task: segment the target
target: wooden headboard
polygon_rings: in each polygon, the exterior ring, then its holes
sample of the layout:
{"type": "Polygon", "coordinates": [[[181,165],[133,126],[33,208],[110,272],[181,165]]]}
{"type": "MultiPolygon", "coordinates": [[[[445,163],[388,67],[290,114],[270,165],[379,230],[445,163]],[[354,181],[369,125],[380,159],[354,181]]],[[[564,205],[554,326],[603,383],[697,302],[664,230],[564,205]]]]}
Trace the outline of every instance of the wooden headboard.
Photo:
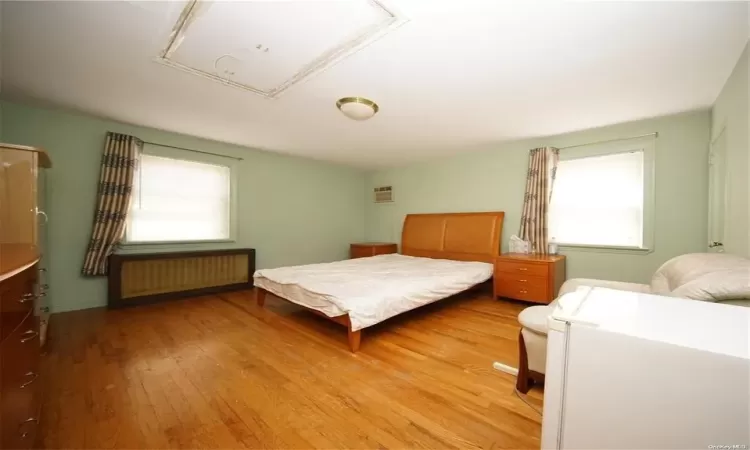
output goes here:
{"type": "Polygon", "coordinates": [[[401,254],[412,256],[467,261],[479,261],[493,263],[495,258],[500,252],[500,241],[503,226],[504,212],[478,212],[470,213],[408,214],[405,219],[402,233],[401,254]]]}

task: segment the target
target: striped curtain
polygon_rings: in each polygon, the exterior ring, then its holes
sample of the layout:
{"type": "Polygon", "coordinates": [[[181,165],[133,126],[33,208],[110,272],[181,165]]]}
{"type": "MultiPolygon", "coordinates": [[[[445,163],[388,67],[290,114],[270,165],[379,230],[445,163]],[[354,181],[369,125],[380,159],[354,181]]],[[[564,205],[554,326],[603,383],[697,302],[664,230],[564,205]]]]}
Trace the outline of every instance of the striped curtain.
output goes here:
{"type": "Polygon", "coordinates": [[[559,155],[559,149],[551,147],[531,149],[529,158],[529,166],[519,235],[522,239],[530,242],[532,251],[536,253],[546,254],[548,250],[548,212],[559,155]]]}
{"type": "Polygon", "coordinates": [[[112,254],[122,237],[125,230],[126,219],[129,208],[136,165],[144,143],[135,137],[116,133],[108,132],[103,153],[98,190],[98,199],[92,233],[85,258],[82,271],[83,275],[106,275],[108,258],[112,254]]]}

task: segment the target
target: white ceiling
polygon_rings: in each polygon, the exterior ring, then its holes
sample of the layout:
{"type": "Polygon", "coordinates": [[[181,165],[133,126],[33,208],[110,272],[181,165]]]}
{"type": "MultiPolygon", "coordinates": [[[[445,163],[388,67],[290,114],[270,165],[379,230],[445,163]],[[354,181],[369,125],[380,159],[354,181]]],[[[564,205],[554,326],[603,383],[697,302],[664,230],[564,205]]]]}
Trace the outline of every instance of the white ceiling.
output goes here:
{"type": "MultiPolygon", "coordinates": [[[[404,21],[376,1],[351,1],[243,2],[223,2],[191,1],[177,19],[167,47],[160,56],[160,62],[188,72],[269,97],[275,97],[285,90],[308,77],[331,66],[390,30],[400,26],[404,21]]],[[[159,8],[168,15],[172,10],[169,3],[157,3],[149,6],[159,8]]]]}
{"type": "MultiPolygon", "coordinates": [[[[272,99],[156,62],[186,2],[64,2],[2,2],[2,96],[13,99],[32,99],[121,121],[236,144],[367,167],[390,166],[456,152],[480,144],[561,133],[711,106],[748,40],[748,2],[570,2],[382,0],[383,5],[409,21],[350,52],[345,58],[293,85],[272,99]],[[356,122],[346,118],[334,107],[337,98],[363,95],[379,103],[381,111],[370,121],[356,122]]],[[[360,8],[370,8],[365,0],[325,1],[307,0],[207,5],[217,14],[204,14],[185,34],[183,56],[195,66],[227,54],[256,51],[251,42],[258,41],[269,52],[230,58],[229,70],[269,87],[293,71],[279,59],[299,65],[337,42],[344,42],[370,23],[360,8]],[[227,15],[239,19],[257,13],[267,20],[247,17],[247,22],[266,25],[245,27],[240,19],[227,26],[227,15]],[[274,76],[251,77],[252,71],[273,71],[274,76]],[[277,18],[287,16],[294,27],[277,18]]]]}

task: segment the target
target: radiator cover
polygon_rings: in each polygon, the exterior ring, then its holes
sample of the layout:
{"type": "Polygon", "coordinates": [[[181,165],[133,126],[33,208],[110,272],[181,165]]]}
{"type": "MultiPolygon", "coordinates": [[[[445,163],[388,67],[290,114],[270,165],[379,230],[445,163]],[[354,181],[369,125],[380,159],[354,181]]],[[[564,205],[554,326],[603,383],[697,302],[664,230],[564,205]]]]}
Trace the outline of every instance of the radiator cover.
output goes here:
{"type": "Polygon", "coordinates": [[[255,249],[232,249],[230,250],[213,250],[182,252],[125,254],[112,255],[109,260],[108,293],[108,307],[116,308],[156,302],[166,300],[236,290],[249,289],[253,287],[253,274],[255,270],[255,249]]]}

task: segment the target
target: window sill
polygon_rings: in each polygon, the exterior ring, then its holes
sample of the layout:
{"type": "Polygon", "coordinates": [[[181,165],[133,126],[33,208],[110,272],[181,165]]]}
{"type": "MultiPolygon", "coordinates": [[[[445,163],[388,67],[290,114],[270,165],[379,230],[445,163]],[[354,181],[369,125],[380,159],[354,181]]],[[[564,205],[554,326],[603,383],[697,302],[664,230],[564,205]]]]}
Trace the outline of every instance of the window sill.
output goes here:
{"type": "Polygon", "coordinates": [[[619,254],[644,255],[654,252],[653,248],[630,247],[626,246],[589,245],[579,244],[558,244],[559,249],[567,251],[580,252],[608,253],[619,254]]]}
{"type": "MultiPolygon", "coordinates": [[[[183,251],[209,249],[215,249],[219,246],[224,246],[224,244],[236,244],[236,239],[216,239],[218,240],[174,241],[156,241],[134,242],[121,242],[114,253],[142,253],[148,251],[183,251]]],[[[233,245],[227,245],[230,247],[233,245]]]]}

